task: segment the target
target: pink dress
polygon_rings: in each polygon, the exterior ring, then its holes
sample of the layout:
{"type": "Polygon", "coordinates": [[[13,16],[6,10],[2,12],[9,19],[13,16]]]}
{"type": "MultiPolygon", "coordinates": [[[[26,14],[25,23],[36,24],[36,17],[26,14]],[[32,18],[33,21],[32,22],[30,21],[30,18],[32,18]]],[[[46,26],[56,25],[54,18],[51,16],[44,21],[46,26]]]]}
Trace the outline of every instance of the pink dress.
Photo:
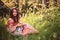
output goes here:
{"type": "Polygon", "coordinates": [[[16,23],[14,23],[13,19],[9,18],[7,26],[7,30],[14,35],[25,35],[34,33],[38,33],[38,31],[33,27],[27,23],[22,23],[24,24],[20,27],[18,27],[17,28],[16,23]],[[14,27],[11,26],[12,24],[13,26],[14,27]]]}

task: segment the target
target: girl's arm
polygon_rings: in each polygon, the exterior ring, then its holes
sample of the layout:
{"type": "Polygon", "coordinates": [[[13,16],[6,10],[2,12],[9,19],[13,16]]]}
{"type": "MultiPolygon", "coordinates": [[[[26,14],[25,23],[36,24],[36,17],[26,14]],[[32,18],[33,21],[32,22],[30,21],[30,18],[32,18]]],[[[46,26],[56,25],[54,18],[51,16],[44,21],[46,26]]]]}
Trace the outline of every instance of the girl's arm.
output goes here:
{"type": "Polygon", "coordinates": [[[12,32],[13,31],[17,28],[15,27],[20,27],[24,24],[20,23],[19,23],[15,25],[14,26],[14,21],[11,19],[9,19],[7,25],[8,23],[8,25],[7,29],[12,32]]]}
{"type": "Polygon", "coordinates": [[[13,26],[13,24],[10,24],[9,27],[10,32],[12,32],[17,28],[15,27],[20,27],[24,24],[19,23],[13,26]]]}
{"type": "Polygon", "coordinates": [[[15,30],[17,26],[18,25],[14,25],[14,21],[11,19],[9,19],[7,23],[7,30],[11,32],[15,30]]]}
{"type": "Polygon", "coordinates": [[[13,24],[10,24],[8,28],[6,29],[9,29],[10,32],[13,32],[16,28],[16,24],[14,27],[13,24]]]}

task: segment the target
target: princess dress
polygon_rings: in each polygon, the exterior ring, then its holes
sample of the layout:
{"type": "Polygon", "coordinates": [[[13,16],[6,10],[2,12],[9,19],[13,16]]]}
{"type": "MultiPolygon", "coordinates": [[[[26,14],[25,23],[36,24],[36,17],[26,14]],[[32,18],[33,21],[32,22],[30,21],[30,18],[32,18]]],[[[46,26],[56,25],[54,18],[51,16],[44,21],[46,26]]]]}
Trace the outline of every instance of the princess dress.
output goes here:
{"type": "Polygon", "coordinates": [[[16,26],[16,25],[13,20],[14,19],[9,18],[8,22],[7,29],[12,35],[18,35],[18,36],[22,35],[22,36],[34,33],[38,33],[38,31],[33,27],[27,23],[24,23],[20,26],[16,26]],[[12,24],[13,26],[14,27],[11,26],[12,24]]]}

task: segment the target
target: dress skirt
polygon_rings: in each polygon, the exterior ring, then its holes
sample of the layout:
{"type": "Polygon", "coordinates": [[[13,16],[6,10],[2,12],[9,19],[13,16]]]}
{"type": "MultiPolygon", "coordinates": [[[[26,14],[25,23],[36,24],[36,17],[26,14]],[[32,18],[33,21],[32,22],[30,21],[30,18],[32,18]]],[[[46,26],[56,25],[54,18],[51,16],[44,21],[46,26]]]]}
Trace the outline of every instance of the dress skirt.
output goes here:
{"type": "Polygon", "coordinates": [[[23,23],[23,26],[19,27],[15,27],[17,28],[12,32],[12,35],[18,35],[16,36],[25,35],[36,33],[38,33],[38,31],[33,27],[27,23],[23,23]]]}

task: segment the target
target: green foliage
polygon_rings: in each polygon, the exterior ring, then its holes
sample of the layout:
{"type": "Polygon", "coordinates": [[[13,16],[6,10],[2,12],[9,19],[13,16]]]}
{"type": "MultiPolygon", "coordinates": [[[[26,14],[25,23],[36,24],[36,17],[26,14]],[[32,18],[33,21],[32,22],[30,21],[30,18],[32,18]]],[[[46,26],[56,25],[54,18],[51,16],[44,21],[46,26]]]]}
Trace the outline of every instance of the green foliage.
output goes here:
{"type": "MultiPolygon", "coordinates": [[[[51,10],[45,10],[48,11],[43,13],[45,14],[39,14],[41,15],[34,14],[32,13],[27,15],[26,13],[25,17],[21,17],[20,21],[24,23],[27,23],[31,25],[35,28],[40,32],[39,34],[35,34],[29,35],[25,37],[24,38],[20,36],[21,37],[15,36],[13,36],[8,32],[7,31],[3,24],[5,23],[3,22],[4,23],[0,22],[1,30],[0,31],[1,31],[0,35],[1,33],[0,39],[3,40],[3,39],[6,40],[18,40],[16,39],[21,40],[60,40],[60,28],[59,30],[60,26],[60,11],[59,13],[58,9],[55,9],[51,10]]],[[[6,20],[5,19],[5,21],[6,21],[6,20]]]]}
{"type": "MultiPolygon", "coordinates": [[[[20,18],[20,22],[27,23],[31,25],[39,31],[39,34],[35,34],[29,35],[23,38],[22,36],[18,37],[20,36],[14,36],[12,35],[8,32],[7,31],[5,25],[7,22],[7,20],[1,21],[3,19],[0,19],[0,33],[1,31],[0,36],[0,40],[60,40],[60,12],[59,12],[57,7],[53,7],[48,9],[43,9],[42,13],[40,13],[40,8],[39,10],[38,8],[39,11],[37,11],[35,15],[35,13],[34,9],[32,13],[31,10],[27,9],[26,15],[20,18]],[[39,12],[39,14],[37,13],[39,12]]],[[[24,1],[20,1],[21,6],[25,4],[25,1],[23,2],[24,1]],[[21,4],[21,2],[22,2],[22,3],[21,4]]],[[[32,3],[33,4],[36,4],[34,3],[33,2],[32,0],[32,3]]],[[[32,5],[34,7],[37,5],[32,5]]],[[[8,3],[8,5],[9,5],[9,4],[8,3]]],[[[12,5],[13,5],[13,4],[12,3],[12,5]]]]}

